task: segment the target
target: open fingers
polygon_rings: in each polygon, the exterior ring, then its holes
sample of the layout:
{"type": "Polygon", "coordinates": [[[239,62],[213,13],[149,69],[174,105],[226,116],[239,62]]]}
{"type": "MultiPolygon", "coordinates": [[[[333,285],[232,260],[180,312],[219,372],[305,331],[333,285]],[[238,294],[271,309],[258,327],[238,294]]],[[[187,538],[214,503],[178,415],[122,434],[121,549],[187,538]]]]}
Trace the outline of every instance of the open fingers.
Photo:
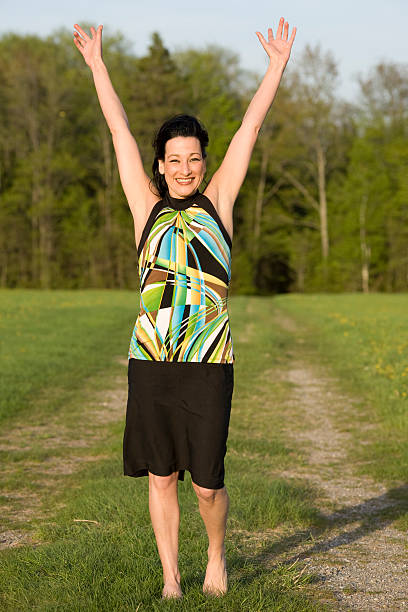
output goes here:
{"type": "Polygon", "coordinates": [[[284,19],[285,18],[281,17],[279,23],[276,36],[277,39],[281,39],[282,38],[282,34],[284,23],[284,19]]]}
{"type": "MultiPolygon", "coordinates": [[[[74,42],[76,46],[81,53],[83,52],[84,48],[83,44],[81,42],[82,38],[81,40],[77,34],[77,37],[74,37],[74,42]]],[[[83,41],[84,43],[86,42],[84,41],[83,41]]]]}
{"type": "Polygon", "coordinates": [[[260,32],[256,32],[256,34],[260,42],[265,50],[267,51],[267,46],[268,44],[264,37],[260,32]]]}
{"type": "Polygon", "coordinates": [[[74,24],[74,27],[85,40],[89,40],[90,38],[88,34],[77,24],[74,24]]]}
{"type": "Polygon", "coordinates": [[[102,32],[103,26],[101,25],[99,25],[96,30],[94,29],[96,28],[92,27],[90,29],[92,36],[93,39],[97,39],[100,43],[101,39],[102,32]]]}
{"type": "Polygon", "coordinates": [[[86,42],[83,38],[81,38],[79,34],[76,32],[74,32],[74,42],[77,44],[78,48],[82,48],[85,46],[86,42]]]}
{"type": "Polygon", "coordinates": [[[296,32],[297,30],[295,26],[294,28],[293,26],[292,31],[289,41],[289,44],[292,45],[295,38],[296,32]]]}
{"type": "MultiPolygon", "coordinates": [[[[268,28],[268,43],[272,42],[279,39],[286,41],[290,44],[292,44],[294,40],[297,31],[296,27],[293,27],[290,38],[289,37],[289,23],[282,18],[281,18],[278,26],[276,35],[276,39],[274,39],[272,28],[268,28]]],[[[260,32],[256,32],[257,35],[262,45],[265,47],[265,44],[267,44],[266,40],[260,32]]],[[[103,26],[99,26],[98,31],[101,27],[103,26]]]]}

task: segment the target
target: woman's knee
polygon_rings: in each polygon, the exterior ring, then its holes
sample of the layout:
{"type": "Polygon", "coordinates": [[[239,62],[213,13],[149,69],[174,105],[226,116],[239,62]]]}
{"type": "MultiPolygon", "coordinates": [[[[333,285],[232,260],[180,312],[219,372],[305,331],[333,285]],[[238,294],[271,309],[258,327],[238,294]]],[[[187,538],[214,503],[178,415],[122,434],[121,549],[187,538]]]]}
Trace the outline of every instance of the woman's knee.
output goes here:
{"type": "Polygon", "coordinates": [[[153,474],[149,472],[149,484],[157,490],[163,492],[165,492],[177,486],[178,478],[178,472],[174,472],[167,476],[160,476],[153,474]]]}
{"type": "Polygon", "coordinates": [[[214,503],[217,498],[218,497],[226,494],[226,490],[224,486],[222,489],[210,489],[202,487],[198,485],[193,482],[193,487],[197,496],[199,499],[209,503],[214,503]]]}

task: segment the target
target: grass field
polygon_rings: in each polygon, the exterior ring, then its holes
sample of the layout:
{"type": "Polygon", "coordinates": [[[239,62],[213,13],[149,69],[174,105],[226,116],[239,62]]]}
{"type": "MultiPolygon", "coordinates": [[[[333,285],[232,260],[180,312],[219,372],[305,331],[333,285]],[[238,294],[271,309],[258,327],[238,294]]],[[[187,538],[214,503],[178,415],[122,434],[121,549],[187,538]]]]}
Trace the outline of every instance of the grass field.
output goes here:
{"type": "Polygon", "coordinates": [[[147,480],[122,477],[121,451],[127,382],[124,362],[137,309],[137,294],[129,292],[95,291],[71,292],[1,291],[1,366],[2,378],[2,432],[4,443],[0,444],[2,494],[0,501],[6,510],[2,532],[29,532],[34,544],[0,551],[0,607],[5,610],[154,610],[164,609],[320,611],[326,608],[313,597],[313,578],[304,573],[300,564],[276,565],[268,533],[325,526],[315,503],[316,493],[307,481],[289,481],[279,474],[305,460],[300,450],[286,439],[284,401],[289,385],[273,377],[302,346],[295,345],[289,334],[272,322],[275,313],[290,315],[302,328],[309,356],[327,363],[347,389],[359,398],[355,421],[345,424],[357,436],[362,423],[369,421],[370,444],[350,450],[350,459],[379,479],[397,480],[406,474],[406,399],[404,383],[407,360],[405,348],[408,296],[284,296],[276,298],[232,297],[229,306],[236,359],[233,408],[226,466],[226,482],[231,499],[227,545],[230,591],[223,599],[209,600],[200,593],[205,569],[206,538],[188,478],[180,485],[181,521],[180,569],[185,596],[183,602],[160,602],[161,572],[147,508],[147,480]]]}
{"type": "MultiPolygon", "coordinates": [[[[120,379],[123,391],[127,385],[125,366],[117,358],[125,359],[136,312],[136,296],[126,292],[3,292],[2,337],[5,345],[1,359],[8,394],[3,406],[3,432],[9,428],[28,432],[15,446],[1,451],[1,459],[8,467],[3,474],[3,504],[14,500],[16,511],[6,515],[5,530],[34,529],[33,537],[37,545],[1,551],[2,608],[6,610],[34,609],[49,610],[150,610],[175,607],[175,603],[160,604],[161,574],[147,508],[147,479],[133,480],[122,476],[121,449],[125,409],[123,400],[122,417],[97,427],[91,416],[95,393],[105,389],[108,397],[120,379]],[[76,456],[81,469],[66,474],[59,466],[69,465],[76,456]],[[41,503],[27,522],[26,507],[39,498],[41,503]],[[31,335],[29,344],[24,337],[27,329],[31,335]],[[89,435],[92,427],[98,435],[89,435]]],[[[229,525],[228,556],[231,589],[226,598],[208,601],[200,592],[205,569],[206,537],[188,479],[180,488],[182,514],[180,560],[185,598],[176,609],[243,610],[320,610],[303,589],[310,580],[296,567],[274,567],[263,551],[264,539],[248,537],[278,526],[291,525],[306,527],[322,522],[313,504],[314,492],[306,485],[289,483],[279,477],[280,470],[299,458],[279,435],[279,414],[269,414],[266,405],[268,386],[263,379],[264,365],[279,359],[280,340],[272,331],[265,342],[264,329],[268,326],[269,306],[265,301],[256,311],[261,326],[250,330],[247,325],[247,300],[239,297],[230,304],[236,330],[235,351],[241,356],[237,370],[231,442],[227,466],[227,483],[232,503],[229,525]]]]}
{"type": "Polygon", "coordinates": [[[274,306],[291,315],[308,333],[307,342],[333,371],[346,389],[361,399],[355,421],[348,424],[354,433],[355,444],[353,451],[359,461],[360,469],[376,478],[390,482],[407,478],[408,466],[408,294],[391,295],[379,294],[369,295],[339,295],[281,296],[274,300],[274,306]],[[359,444],[361,423],[368,425],[364,434],[366,444],[359,444]]]}
{"type": "Polygon", "coordinates": [[[6,417],[13,417],[33,407],[37,400],[44,399],[50,411],[54,405],[49,396],[51,392],[56,402],[63,398],[68,390],[76,389],[95,373],[112,367],[113,356],[121,354],[126,355],[130,324],[137,316],[138,298],[136,292],[95,291],[91,290],[78,292],[62,291],[43,292],[32,290],[0,291],[0,354],[1,376],[4,381],[0,398],[0,421],[6,417]]]}

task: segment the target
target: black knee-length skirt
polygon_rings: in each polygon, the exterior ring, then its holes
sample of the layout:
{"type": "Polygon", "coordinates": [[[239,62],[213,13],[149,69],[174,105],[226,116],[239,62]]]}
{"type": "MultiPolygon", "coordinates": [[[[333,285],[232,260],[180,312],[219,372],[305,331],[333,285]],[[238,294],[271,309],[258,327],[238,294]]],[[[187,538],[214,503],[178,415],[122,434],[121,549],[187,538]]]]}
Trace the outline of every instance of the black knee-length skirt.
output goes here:
{"type": "Polygon", "coordinates": [[[128,397],[123,447],[124,474],[133,477],[145,476],[150,472],[157,475],[166,476],[178,471],[180,480],[184,480],[184,470],[190,471],[193,482],[205,488],[218,489],[224,487],[224,464],[234,382],[234,364],[147,361],[130,358],[128,366],[128,397]]]}

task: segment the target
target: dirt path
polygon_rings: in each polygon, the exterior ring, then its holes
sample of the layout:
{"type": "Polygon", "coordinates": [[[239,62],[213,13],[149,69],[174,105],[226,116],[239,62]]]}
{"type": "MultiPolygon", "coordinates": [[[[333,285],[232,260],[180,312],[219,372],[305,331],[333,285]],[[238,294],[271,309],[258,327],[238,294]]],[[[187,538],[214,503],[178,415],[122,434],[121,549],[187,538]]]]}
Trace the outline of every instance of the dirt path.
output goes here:
{"type": "MultiPolygon", "coordinates": [[[[281,379],[292,384],[285,408],[287,416],[287,437],[293,439],[293,447],[300,447],[307,460],[292,470],[279,474],[289,479],[307,480],[320,491],[319,507],[328,524],[325,528],[272,534],[273,550],[270,555],[270,564],[299,562],[318,577],[315,595],[337,610],[358,610],[366,612],[408,610],[408,575],[407,537],[391,525],[400,514],[402,505],[396,498],[404,492],[402,486],[390,492],[386,486],[356,475],[349,461],[347,450],[352,437],[333,415],[340,414],[345,418],[353,413],[353,399],[340,392],[338,382],[329,376],[323,365],[317,366],[299,358],[280,374],[281,379]]],[[[63,414],[40,422],[23,422],[21,426],[0,436],[0,449],[11,455],[1,476],[3,491],[0,501],[0,515],[11,523],[0,530],[0,548],[36,542],[35,533],[29,527],[35,519],[48,520],[42,501],[49,490],[54,492],[60,482],[63,489],[63,480],[77,471],[84,462],[102,459],[94,447],[110,435],[109,423],[123,421],[126,403],[125,374],[114,382],[118,388],[85,402],[79,407],[78,418],[73,415],[69,422],[63,414]],[[40,446],[49,450],[48,458],[34,459],[28,465],[24,457],[40,446]],[[28,476],[30,486],[23,485],[28,476]],[[67,449],[61,456],[61,448],[67,449]]],[[[296,336],[301,347],[302,339],[293,322],[281,315],[277,324],[296,336]]],[[[49,508],[50,518],[54,514],[56,506],[49,508]]],[[[361,443],[364,443],[364,431],[362,427],[361,443]]]]}
{"type": "MultiPolygon", "coordinates": [[[[288,478],[306,479],[320,491],[319,507],[328,522],[328,527],[320,530],[290,534],[279,542],[280,561],[291,563],[298,559],[306,562],[307,570],[318,577],[317,588],[328,592],[327,603],[334,605],[334,610],[389,611],[408,610],[408,537],[392,526],[393,521],[402,514],[402,495],[408,492],[407,485],[388,490],[386,486],[356,475],[347,453],[352,438],[342,424],[353,411],[353,399],[340,392],[338,382],[329,377],[324,367],[300,359],[292,362],[290,369],[281,373],[282,379],[293,384],[287,404],[288,422],[287,434],[302,450],[307,459],[306,464],[281,475],[288,478]],[[333,415],[341,415],[341,421],[333,415]]],[[[289,333],[298,333],[294,323],[281,315],[278,323],[289,333]]],[[[364,443],[364,426],[361,430],[361,443],[364,443]]]]}
{"type": "Polygon", "coordinates": [[[34,545],[42,541],[36,537],[36,527],[48,520],[52,521],[55,513],[63,504],[59,497],[60,493],[67,485],[67,481],[80,470],[84,463],[98,461],[104,458],[101,446],[112,437],[111,425],[120,421],[124,422],[127,396],[126,373],[127,360],[118,357],[118,361],[124,368],[124,375],[112,380],[109,384],[112,389],[84,395],[84,399],[78,406],[68,406],[66,412],[62,410],[54,414],[29,415],[23,420],[13,424],[12,428],[0,434],[0,449],[5,459],[0,475],[0,549],[30,544],[34,545]]]}

